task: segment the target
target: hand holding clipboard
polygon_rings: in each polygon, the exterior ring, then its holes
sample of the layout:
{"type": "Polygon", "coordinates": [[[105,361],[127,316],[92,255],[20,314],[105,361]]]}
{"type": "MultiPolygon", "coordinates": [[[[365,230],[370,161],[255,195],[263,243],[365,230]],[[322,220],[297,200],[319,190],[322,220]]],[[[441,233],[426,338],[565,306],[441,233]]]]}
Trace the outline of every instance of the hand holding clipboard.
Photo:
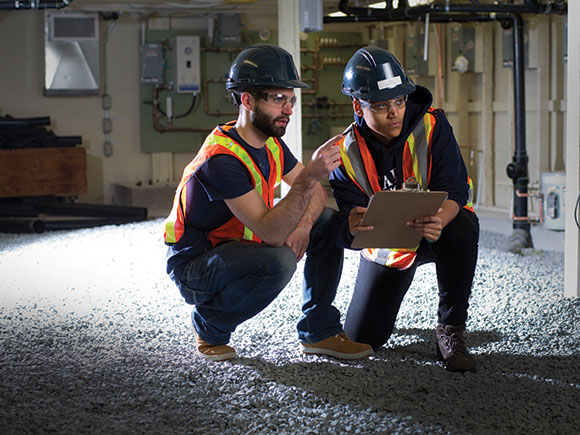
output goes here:
{"type": "Polygon", "coordinates": [[[357,232],[351,245],[353,249],[372,248],[413,248],[419,244],[422,235],[414,229],[407,227],[406,223],[422,217],[435,215],[447,197],[447,192],[431,191],[411,191],[397,190],[395,191],[380,191],[371,197],[368,208],[360,226],[373,226],[374,230],[357,232]]]}

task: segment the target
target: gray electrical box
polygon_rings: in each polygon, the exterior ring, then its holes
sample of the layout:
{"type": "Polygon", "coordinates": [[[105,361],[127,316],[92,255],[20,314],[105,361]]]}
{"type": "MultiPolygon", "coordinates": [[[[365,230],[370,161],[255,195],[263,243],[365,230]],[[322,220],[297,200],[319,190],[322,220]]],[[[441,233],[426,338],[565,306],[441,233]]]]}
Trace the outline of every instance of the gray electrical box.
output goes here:
{"type": "Polygon", "coordinates": [[[428,75],[428,62],[424,60],[424,35],[417,33],[408,33],[406,38],[405,55],[405,69],[408,74],[424,75],[428,75]]]}
{"type": "Polygon", "coordinates": [[[473,72],[475,63],[475,28],[458,24],[454,24],[451,28],[451,61],[454,62],[459,56],[463,56],[468,60],[466,72],[473,72]]]}
{"type": "Polygon", "coordinates": [[[154,84],[156,85],[164,83],[163,75],[164,67],[163,49],[161,44],[141,44],[141,84],[154,84]]]}
{"type": "MultiPolygon", "coordinates": [[[[514,50],[513,33],[513,29],[503,29],[502,38],[502,67],[513,67],[514,50]]],[[[529,33],[528,26],[524,25],[523,33],[524,45],[523,52],[524,50],[524,67],[527,68],[529,67],[529,33]]]]}
{"type": "Polygon", "coordinates": [[[300,30],[303,32],[319,32],[323,30],[323,15],[322,0],[300,0],[300,30]]]}
{"type": "Polygon", "coordinates": [[[219,13],[217,20],[217,33],[216,35],[218,44],[237,44],[241,43],[241,19],[239,14],[231,14],[219,13]]]}

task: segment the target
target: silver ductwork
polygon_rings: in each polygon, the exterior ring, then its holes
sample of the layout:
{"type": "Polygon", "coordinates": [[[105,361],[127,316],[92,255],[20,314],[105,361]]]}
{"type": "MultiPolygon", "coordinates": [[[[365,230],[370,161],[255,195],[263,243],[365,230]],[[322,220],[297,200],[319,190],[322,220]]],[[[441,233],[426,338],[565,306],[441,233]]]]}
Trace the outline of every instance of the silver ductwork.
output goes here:
{"type": "Polygon", "coordinates": [[[98,95],[100,91],[99,42],[99,25],[98,14],[76,13],[54,12],[45,12],[45,78],[44,95],[98,95]]]}

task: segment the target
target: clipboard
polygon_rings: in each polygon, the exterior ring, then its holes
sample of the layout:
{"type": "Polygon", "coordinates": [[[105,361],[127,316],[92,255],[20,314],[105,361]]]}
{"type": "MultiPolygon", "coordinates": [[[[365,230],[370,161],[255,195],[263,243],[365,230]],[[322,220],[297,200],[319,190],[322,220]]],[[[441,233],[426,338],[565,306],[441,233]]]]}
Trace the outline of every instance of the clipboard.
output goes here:
{"type": "Polygon", "coordinates": [[[373,248],[407,249],[417,247],[422,237],[420,233],[406,226],[406,222],[422,217],[435,215],[448,196],[447,192],[441,191],[414,191],[395,190],[391,191],[379,191],[372,196],[369,202],[367,211],[360,225],[373,225],[375,230],[356,233],[351,247],[355,249],[373,248]]]}

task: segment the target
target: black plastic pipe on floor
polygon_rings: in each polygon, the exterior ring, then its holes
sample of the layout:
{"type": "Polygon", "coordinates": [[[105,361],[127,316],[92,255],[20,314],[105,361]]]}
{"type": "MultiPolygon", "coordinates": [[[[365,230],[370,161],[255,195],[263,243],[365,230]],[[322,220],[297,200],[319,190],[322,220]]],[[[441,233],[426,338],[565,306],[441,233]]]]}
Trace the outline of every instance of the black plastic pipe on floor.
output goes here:
{"type": "Polygon", "coordinates": [[[46,227],[44,223],[41,219],[35,218],[0,218],[0,232],[5,233],[41,233],[45,231],[46,227]]]}

